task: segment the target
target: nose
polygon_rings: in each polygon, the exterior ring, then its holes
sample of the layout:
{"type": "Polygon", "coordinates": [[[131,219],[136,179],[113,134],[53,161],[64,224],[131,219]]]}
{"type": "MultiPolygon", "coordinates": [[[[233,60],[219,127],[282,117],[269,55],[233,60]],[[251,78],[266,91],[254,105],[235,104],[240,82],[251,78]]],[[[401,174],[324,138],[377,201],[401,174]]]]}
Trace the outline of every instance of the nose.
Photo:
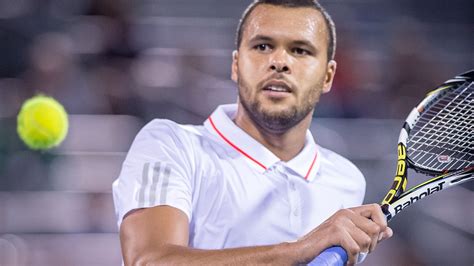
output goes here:
{"type": "Polygon", "coordinates": [[[285,57],[287,57],[286,51],[277,51],[273,56],[271,59],[270,64],[270,70],[279,73],[290,73],[290,68],[289,68],[287,60],[289,60],[285,57]]]}
{"type": "Polygon", "coordinates": [[[281,73],[285,73],[289,72],[289,68],[285,64],[281,64],[277,62],[275,62],[275,63],[271,65],[270,69],[276,72],[281,73]]]}

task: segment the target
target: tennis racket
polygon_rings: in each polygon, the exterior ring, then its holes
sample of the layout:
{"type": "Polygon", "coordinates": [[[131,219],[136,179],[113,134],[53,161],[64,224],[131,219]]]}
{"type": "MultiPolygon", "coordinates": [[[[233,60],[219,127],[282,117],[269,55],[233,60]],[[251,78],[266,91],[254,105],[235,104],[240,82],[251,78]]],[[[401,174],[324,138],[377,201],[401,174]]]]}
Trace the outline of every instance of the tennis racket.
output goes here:
{"type": "MultiPolygon", "coordinates": [[[[400,132],[397,150],[398,158],[395,178],[391,187],[380,205],[388,221],[407,207],[428,196],[448,188],[474,179],[474,70],[470,70],[447,81],[429,93],[417,107],[413,109],[406,119],[400,132]],[[407,190],[407,171],[409,167],[432,178],[407,190]]],[[[330,266],[345,265],[348,258],[347,254],[341,246],[335,246],[324,251],[307,265],[330,266]]],[[[359,258],[359,262],[364,259],[359,258]]]]}

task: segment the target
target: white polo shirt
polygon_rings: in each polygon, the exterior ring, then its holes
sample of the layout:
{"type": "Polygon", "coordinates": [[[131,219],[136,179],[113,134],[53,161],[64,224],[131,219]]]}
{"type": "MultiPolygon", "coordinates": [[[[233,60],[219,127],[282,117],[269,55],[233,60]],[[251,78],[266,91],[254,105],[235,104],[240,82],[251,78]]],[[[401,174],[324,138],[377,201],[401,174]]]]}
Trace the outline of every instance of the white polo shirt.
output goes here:
{"type": "Polygon", "coordinates": [[[362,204],[365,191],[365,180],[360,171],[346,159],[335,153],[316,145],[311,133],[307,131],[304,149],[295,157],[287,162],[282,161],[271,152],[232,122],[236,112],[237,104],[219,106],[205,122],[203,126],[180,125],[168,120],[153,120],[138,133],[125,160],[119,178],[113,183],[113,193],[117,218],[119,227],[125,214],[134,209],[151,207],[161,205],[168,205],[179,209],[185,213],[189,219],[190,238],[188,246],[205,249],[214,249],[273,244],[295,240],[312,230],[339,209],[362,204]]]}

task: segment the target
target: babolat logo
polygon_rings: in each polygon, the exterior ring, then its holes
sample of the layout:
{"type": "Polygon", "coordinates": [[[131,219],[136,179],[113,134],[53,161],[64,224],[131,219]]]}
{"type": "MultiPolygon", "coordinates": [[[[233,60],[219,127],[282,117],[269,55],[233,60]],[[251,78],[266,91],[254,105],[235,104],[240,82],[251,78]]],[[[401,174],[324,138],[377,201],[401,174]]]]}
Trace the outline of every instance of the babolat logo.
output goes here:
{"type": "Polygon", "coordinates": [[[396,214],[397,214],[405,208],[409,206],[419,200],[427,196],[439,191],[443,189],[443,184],[444,186],[445,182],[442,182],[437,185],[437,186],[425,189],[427,190],[423,192],[417,196],[410,197],[410,199],[394,207],[395,213],[396,214]]]}
{"type": "Polygon", "coordinates": [[[451,162],[451,157],[448,155],[439,155],[438,158],[437,158],[440,163],[447,163],[451,162]]]}

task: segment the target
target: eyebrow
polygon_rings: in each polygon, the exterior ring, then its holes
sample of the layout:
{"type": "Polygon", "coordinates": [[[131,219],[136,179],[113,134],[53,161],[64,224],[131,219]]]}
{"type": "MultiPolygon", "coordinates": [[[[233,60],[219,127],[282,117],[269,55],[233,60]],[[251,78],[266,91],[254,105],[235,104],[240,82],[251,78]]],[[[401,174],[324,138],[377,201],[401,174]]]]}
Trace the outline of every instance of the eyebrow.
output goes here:
{"type": "Polygon", "coordinates": [[[293,45],[307,46],[315,50],[317,50],[317,49],[313,44],[308,41],[304,40],[297,40],[291,43],[295,44],[293,45]]]}
{"type": "Polygon", "coordinates": [[[273,41],[273,38],[263,35],[258,35],[254,36],[251,40],[250,38],[249,43],[255,42],[258,41],[273,41]]]}

